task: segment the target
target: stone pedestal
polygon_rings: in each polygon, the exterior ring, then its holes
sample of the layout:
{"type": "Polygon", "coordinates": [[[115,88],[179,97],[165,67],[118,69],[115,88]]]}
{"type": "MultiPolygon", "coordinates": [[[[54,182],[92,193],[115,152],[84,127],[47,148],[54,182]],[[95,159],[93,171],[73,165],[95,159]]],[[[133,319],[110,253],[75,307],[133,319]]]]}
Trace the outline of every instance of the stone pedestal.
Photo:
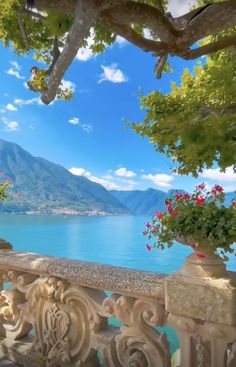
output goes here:
{"type": "Polygon", "coordinates": [[[187,274],[183,271],[172,276],[166,281],[166,310],[168,313],[168,322],[175,330],[180,340],[181,358],[181,367],[221,367],[236,366],[236,282],[235,273],[227,273],[225,278],[215,278],[195,276],[187,274]]]}

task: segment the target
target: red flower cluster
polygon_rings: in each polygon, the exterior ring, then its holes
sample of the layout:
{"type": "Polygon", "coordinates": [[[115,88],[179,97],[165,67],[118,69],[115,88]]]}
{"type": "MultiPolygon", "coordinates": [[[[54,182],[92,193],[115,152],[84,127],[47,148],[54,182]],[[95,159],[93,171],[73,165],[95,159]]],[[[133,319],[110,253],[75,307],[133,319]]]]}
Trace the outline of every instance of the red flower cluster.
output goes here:
{"type": "MultiPolygon", "coordinates": [[[[165,200],[166,209],[164,212],[156,211],[155,215],[150,222],[146,223],[146,227],[142,235],[147,236],[149,243],[145,244],[148,251],[154,248],[163,248],[172,246],[175,240],[181,240],[182,236],[193,239],[192,248],[195,250],[197,259],[205,259],[204,253],[198,252],[198,243],[205,241],[206,246],[211,245],[208,235],[208,227],[214,228],[214,237],[213,239],[214,245],[220,245],[224,252],[231,251],[230,247],[232,240],[232,235],[226,231],[225,239],[222,234],[225,227],[223,222],[218,224],[218,209],[220,212],[220,218],[223,216],[231,228],[235,219],[234,215],[236,206],[236,199],[232,200],[232,204],[229,208],[224,206],[224,201],[225,197],[223,188],[219,185],[215,185],[211,190],[208,190],[204,182],[196,187],[192,194],[187,193],[185,194],[178,192],[171,198],[165,200]],[[151,241],[154,236],[158,239],[152,247],[151,241]],[[207,225],[200,226],[201,220],[207,225]],[[231,219],[227,217],[230,212],[231,219]],[[212,216],[207,214],[213,212],[212,216]],[[217,215],[215,216],[215,211],[217,215]]],[[[236,234],[234,232],[234,239],[236,234]]]]}
{"type": "Polygon", "coordinates": [[[216,185],[212,188],[211,193],[214,195],[219,195],[224,193],[224,191],[223,187],[219,185],[216,185]]]}
{"type": "Polygon", "coordinates": [[[200,206],[204,204],[205,202],[205,198],[201,196],[197,196],[194,201],[196,205],[200,206]]]}
{"type": "Polygon", "coordinates": [[[159,212],[157,210],[156,215],[156,217],[160,220],[163,218],[164,214],[165,213],[159,212]]]}
{"type": "Polygon", "coordinates": [[[203,183],[201,184],[196,187],[197,191],[200,191],[205,189],[206,187],[205,183],[203,183]]]}

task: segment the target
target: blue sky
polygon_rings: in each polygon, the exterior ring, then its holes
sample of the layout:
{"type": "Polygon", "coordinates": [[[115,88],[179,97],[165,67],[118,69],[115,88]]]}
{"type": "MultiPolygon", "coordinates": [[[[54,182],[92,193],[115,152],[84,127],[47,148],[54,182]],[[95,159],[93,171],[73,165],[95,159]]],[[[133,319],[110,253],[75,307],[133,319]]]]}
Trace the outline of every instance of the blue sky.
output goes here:
{"type": "MultiPolygon", "coordinates": [[[[156,80],[154,74],[155,58],[151,55],[143,52],[119,38],[116,43],[103,54],[93,57],[88,49],[80,51],[64,78],[64,83],[75,90],[72,102],[57,101],[49,106],[45,106],[40,103],[39,95],[33,93],[26,88],[25,83],[30,77],[29,71],[32,65],[37,65],[32,56],[22,57],[14,55],[13,50],[5,49],[0,46],[1,57],[0,62],[0,137],[18,144],[35,156],[40,156],[62,165],[76,174],[83,175],[92,180],[99,182],[109,189],[144,189],[152,187],[166,191],[171,188],[182,188],[191,191],[195,185],[203,181],[211,185],[215,183],[223,184],[228,192],[236,188],[236,179],[230,167],[225,174],[220,174],[217,168],[203,172],[203,176],[196,179],[175,175],[171,172],[172,162],[156,152],[151,144],[131,130],[126,130],[123,118],[133,121],[141,121],[144,115],[139,108],[138,92],[141,87],[143,94],[158,89],[165,93],[169,92],[171,80],[179,82],[183,68],[187,66],[193,68],[194,62],[187,63],[175,57],[172,62],[175,67],[174,75],[166,74],[160,80],[156,80]]],[[[172,9],[179,14],[184,10],[183,1],[178,6],[172,9]]]]}

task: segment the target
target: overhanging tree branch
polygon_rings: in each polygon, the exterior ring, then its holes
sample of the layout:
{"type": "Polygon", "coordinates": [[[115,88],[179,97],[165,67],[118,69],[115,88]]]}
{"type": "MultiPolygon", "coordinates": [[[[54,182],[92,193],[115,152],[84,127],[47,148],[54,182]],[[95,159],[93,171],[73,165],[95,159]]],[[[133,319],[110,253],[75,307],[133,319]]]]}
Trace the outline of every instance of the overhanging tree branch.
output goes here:
{"type": "MultiPolygon", "coordinates": [[[[236,25],[236,0],[232,0],[217,2],[192,10],[180,17],[174,18],[161,7],[161,1],[157,0],[154,5],[150,5],[145,2],[128,0],[53,0],[49,1],[45,0],[35,0],[34,6],[41,10],[54,10],[74,17],[74,22],[68,34],[66,43],[61,54],[58,56],[56,61],[50,69],[50,73],[47,84],[47,89],[43,92],[42,99],[44,103],[50,103],[55,97],[57,89],[60,84],[64,74],[71,63],[96,22],[101,24],[111,32],[123,37],[144,51],[151,52],[159,58],[156,67],[157,76],[160,77],[162,71],[168,54],[180,56],[185,59],[194,59],[207,54],[235,45],[235,35],[216,41],[195,49],[190,48],[198,41],[210,35],[216,34],[236,25]],[[140,34],[134,29],[134,25],[150,29],[156,39],[147,39],[140,34]]],[[[22,38],[26,39],[24,33],[21,29],[22,38]]],[[[25,0],[18,0],[25,6],[25,0]]],[[[31,13],[32,17],[37,16],[31,13]]]]}
{"type": "Polygon", "coordinates": [[[19,11],[17,16],[18,22],[19,27],[22,39],[26,49],[29,50],[30,48],[30,43],[28,39],[28,37],[25,30],[23,17],[24,15],[24,9],[22,6],[19,11]]]}
{"type": "Polygon", "coordinates": [[[168,58],[168,54],[164,54],[166,55],[159,57],[155,66],[155,74],[158,80],[159,79],[160,79],[162,75],[163,70],[166,64],[168,58]]]}
{"type": "Polygon", "coordinates": [[[232,36],[226,37],[218,41],[211,43],[208,44],[198,48],[186,51],[186,53],[181,56],[185,59],[195,59],[204,55],[210,54],[217,51],[222,50],[226,48],[232,47],[236,47],[236,34],[232,36]]]}
{"type": "Polygon", "coordinates": [[[116,6],[122,0],[108,0],[104,1],[100,0],[99,2],[95,0],[78,0],[75,11],[75,15],[74,22],[68,34],[66,42],[62,51],[53,68],[48,80],[47,84],[47,88],[42,94],[41,100],[46,104],[49,104],[56,96],[57,91],[63,77],[66,71],[76,55],[84,40],[88,36],[90,29],[95,21],[98,17],[101,12],[112,7],[116,6]]]}
{"type": "Polygon", "coordinates": [[[164,42],[155,41],[153,40],[147,39],[135,31],[132,27],[125,24],[122,24],[118,23],[113,19],[104,14],[98,18],[104,27],[105,27],[110,31],[114,33],[118,34],[130,42],[143,50],[147,52],[154,52],[160,54],[166,52],[167,46],[164,42]]]}

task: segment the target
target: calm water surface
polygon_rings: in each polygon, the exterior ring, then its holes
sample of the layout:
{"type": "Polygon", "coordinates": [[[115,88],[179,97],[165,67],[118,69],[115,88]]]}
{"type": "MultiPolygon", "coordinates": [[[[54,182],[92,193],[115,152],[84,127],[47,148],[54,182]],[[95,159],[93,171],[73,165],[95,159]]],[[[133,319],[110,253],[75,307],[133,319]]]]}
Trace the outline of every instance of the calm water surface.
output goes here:
{"type": "MultiPolygon", "coordinates": [[[[168,274],[177,270],[182,266],[185,256],[189,254],[191,250],[185,246],[177,244],[170,249],[164,251],[158,250],[154,250],[150,252],[146,251],[146,241],[142,234],[148,218],[143,217],[123,216],[92,217],[54,216],[42,216],[0,215],[0,238],[4,238],[12,243],[15,250],[35,252],[42,254],[56,256],[127,267],[143,270],[152,271],[168,274]]],[[[236,257],[232,255],[227,265],[230,270],[236,270],[236,257]]]]}

